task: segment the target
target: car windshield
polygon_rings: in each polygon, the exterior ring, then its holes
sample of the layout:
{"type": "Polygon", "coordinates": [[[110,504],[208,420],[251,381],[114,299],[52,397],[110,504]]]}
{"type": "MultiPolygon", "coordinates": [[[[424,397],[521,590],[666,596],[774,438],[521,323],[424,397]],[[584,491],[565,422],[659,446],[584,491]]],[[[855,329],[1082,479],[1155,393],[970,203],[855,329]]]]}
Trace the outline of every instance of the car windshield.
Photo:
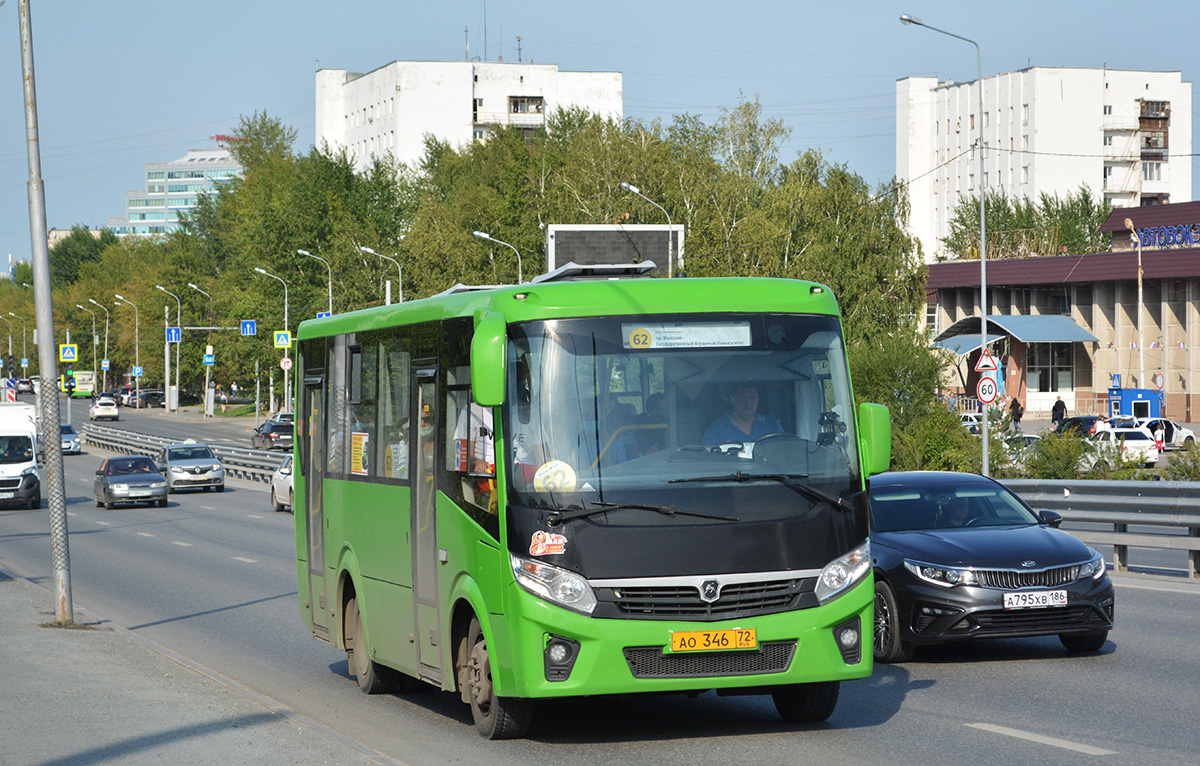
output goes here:
{"type": "Polygon", "coordinates": [[[1020,503],[1015,497],[1001,487],[977,484],[964,486],[940,486],[927,488],[909,487],[884,487],[871,490],[870,503],[873,528],[877,532],[916,531],[968,527],[1007,526],[1037,524],[1041,521],[1020,503]]]}
{"type": "Polygon", "coordinates": [[[838,501],[859,484],[851,399],[842,338],[837,318],[817,315],[707,314],[645,317],[613,317],[529,322],[510,327],[508,390],[504,427],[510,446],[509,497],[525,507],[586,511],[594,524],[634,524],[693,523],[697,514],[747,521],[796,517],[829,498],[838,501]],[[677,516],[626,510],[646,506],[678,512],[677,516]],[[601,502],[626,511],[591,515],[601,502]]]}
{"type": "Polygon", "coordinates": [[[73,436],[77,433],[71,424],[60,424],[60,430],[62,435],[69,435],[73,436]]]}
{"type": "Polygon", "coordinates": [[[174,461],[197,460],[210,460],[215,459],[211,449],[205,445],[199,445],[195,446],[174,448],[168,449],[168,461],[174,461]]]}
{"type": "Polygon", "coordinates": [[[5,464],[27,462],[32,458],[32,441],[29,436],[19,436],[0,437],[3,444],[3,451],[0,455],[0,462],[5,464]]]}
{"type": "Polygon", "coordinates": [[[110,476],[135,474],[144,474],[155,473],[156,469],[152,462],[147,458],[123,458],[110,460],[106,472],[110,476]]]}

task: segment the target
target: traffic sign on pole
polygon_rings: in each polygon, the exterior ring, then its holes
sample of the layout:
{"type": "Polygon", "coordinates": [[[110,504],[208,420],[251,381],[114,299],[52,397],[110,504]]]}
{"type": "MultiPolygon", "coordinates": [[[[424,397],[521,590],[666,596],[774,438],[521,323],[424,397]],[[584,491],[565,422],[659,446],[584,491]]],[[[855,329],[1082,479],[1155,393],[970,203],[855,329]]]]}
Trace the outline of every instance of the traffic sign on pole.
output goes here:
{"type": "Polygon", "coordinates": [[[999,368],[996,359],[991,355],[989,351],[985,348],[979,358],[975,366],[975,371],[980,372],[986,372],[997,371],[999,368]]]}
{"type": "Polygon", "coordinates": [[[207,366],[213,366],[215,363],[215,355],[211,354],[205,354],[203,357],[203,364],[207,366]]]}
{"type": "Polygon", "coordinates": [[[996,381],[992,378],[988,377],[982,377],[977,384],[977,395],[979,400],[985,404],[992,404],[996,399],[998,392],[996,381]]]}
{"type": "Polygon", "coordinates": [[[284,357],[280,362],[280,366],[282,370],[286,371],[290,371],[292,367],[292,360],[288,357],[284,357]]]}
{"type": "Polygon", "coordinates": [[[110,361],[107,359],[103,359],[101,362],[101,369],[105,371],[110,370],[110,361]]]}
{"type": "Polygon", "coordinates": [[[286,349],[291,347],[291,336],[290,331],[274,331],[274,347],[286,349]]]}
{"type": "Polygon", "coordinates": [[[166,343],[181,343],[181,327],[166,327],[166,343]]]}
{"type": "Polygon", "coordinates": [[[246,336],[256,336],[256,320],[241,320],[240,324],[241,328],[241,335],[246,336]]]}
{"type": "Polygon", "coordinates": [[[59,344],[59,362],[72,362],[77,361],[78,355],[77,357],[78,350],[76,344],[59,344]]]}
{"type": "Polygon", "coordinates": [[[134,366],[132,369],[132,373],[134,377],[139,377],[143,376],[144,371],[142,366],[134,366]]]}

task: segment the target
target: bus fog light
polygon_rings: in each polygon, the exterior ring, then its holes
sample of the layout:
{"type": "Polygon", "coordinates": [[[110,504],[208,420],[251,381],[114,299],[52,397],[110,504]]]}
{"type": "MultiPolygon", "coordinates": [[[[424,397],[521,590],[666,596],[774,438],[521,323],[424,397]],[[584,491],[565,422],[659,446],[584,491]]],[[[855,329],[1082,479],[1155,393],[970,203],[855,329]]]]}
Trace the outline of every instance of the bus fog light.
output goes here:
{"type": "Polygon", "coordinates": [[[580,642],[558,636],[550,635],[544,654],[544,667],[546,681],[557,682],[565,681],[570,675],[580,650],[580,642]]]}
{"type": "Polygon", "coordinates": [[[554,663],[559,664],[565,661],[569,655],[569,650],[567,646],[560,642],[555,642],[550,645],[548,653],[549,659],[554,663]]]}
{"type": "Polygon", "coordinates": [[[842,646],[847,648],[855,646],[858,642],[858,636],[857,631],[851,628],[845,628],[839,632],[838,638],[839,642],[842,646]]]}
{"type": "Polygon", "coordinates": [[[861,662],[862,656],[862,635],[860,618],[856,617],[833,628],[833,634],[844,663],[848,665],[855,665],[861,662]]]}

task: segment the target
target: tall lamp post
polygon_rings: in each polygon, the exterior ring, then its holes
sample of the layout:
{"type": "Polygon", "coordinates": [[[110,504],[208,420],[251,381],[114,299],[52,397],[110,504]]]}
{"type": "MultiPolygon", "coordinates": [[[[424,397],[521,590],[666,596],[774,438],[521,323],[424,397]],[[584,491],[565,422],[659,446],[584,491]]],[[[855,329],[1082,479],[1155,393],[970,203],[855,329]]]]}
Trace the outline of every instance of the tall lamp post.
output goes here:
{"type": "Polygon", "coordinates": [[[668,220],[668,278],[672,277],[673,273],[673,233],[671,217],[664,207],[655,202],[641,192],[639,188],[627,182],[621,182],[620,188],[634,194],[660,210],[668,220]]]}
{"type": "Polygon", "coordinates": [[[482,231],[473,231],[473,236],[503,245],[511,249],[516,254],[518,265],[518,284],[523,283],[522,261],[519,251],[512,245],[504,241],[497,239],[482,231]]]}
{"type": "MultiPolygon", "coordinates": [[[[8,315],[21,320],[23,324],[22,343],[22,358],[27,359],[26,343],[27,329],[27,324],[24,318],[10,311],[8,315]]],[[[23,366],[24,376],[28,378],[27,371],[27,366],[23,366]]]]}
{"type": "MultiPolygon", "coordinates": [[[[97,352],[98,338],[96,330],[96,316],[94,312],[84,307],[80,304],[76,304],[77,308],[86,312],[92,316],[92,324],[93,330],[92,334],[93,342],[93,363],[92,367],[93,379],[93,386],[95,374],[98,366],[97,359],[97,352]]],[[[93,388],[93,395],[98,392],[93,388]]]]}
{"type": "MultiPolygon", "coordinates": [[[[140,371],[140,313],[137,306],[130,301],[119,294],[114,294],[117,300],[116,305],[120,305],[121,302],[125,303],[134,308],[135,314],[135,369],[140,371]]],[[[135,407],[140,406],[140,375],[135,375],[135,407]]]]}
{"type": "MultiPolygon", "coordinates": [[[[106,315],[105,328],[104,359],[107,360],[108,356],[108,344],[110,317],[109,310],[103,305],[94,300],[89,298],[88,302],[104,310],[106,315]]],[[[107,392],[107,369],[104,369],[102,364],[102,389],[107,392]]]]}
{"type": "Polygon", "coordinates": [[[1137,282],[1138,294],[1137,298],[1138,306],[1137,313],[1139,362],[1139,369],[1138,386],[1146,389],[1144,363],[1143,281],[1142,254],[1142,242],[1140,234],[1135,228],[1131,218],[1125,217],[1124,222],[1136,239],[1137,245],[1137,282]]]}
{"type": "MultiPolygon", "coordinates": [[[[168,401],[172,406],[173,411],[178,412],[178,405],[180,386],[180,348],[182,341],[181,302],[179,296],[167,290],[161,285],[156,285],[157,289],[176,299],[177,305],[177,325],[181,334],[176,344],[176,365],[175,386],[176,394],[173,401],[168,392],[168,401]]],[[[169,370],[166,376],[169,378],[169,370]]],[[[169,379],[167,382],[169,386],[169,379]]]]}
{"type": "MultiPolygon", "coordinates": [[[[209,302],[209,318],[208,323],[210,328],[215,324],[213,309],[213,302],[211,294],[210,294],[193,283],[187,283],[188,287],[200,293],[208,298],[209,302]]],[[[211,381],[211,374],[212,366],[205,364],[204,406],[205,417],[208,417],[209,407],[208,402],[209,388],[211,381]]],[[[210,329],[206,345],[211,345],[211,329],[210,329]]]]}
{"type": "MultiPolygon", "coordinates": [[[[397,285],[398,291],[398,302],[403,303],[402,274],[402,268],[398,261],[393,257],[381,254],[368,247],[360,246],[359,250],[363,252],[377,256],[392,263],[397,267],[398,273],[398,281],[397,285]]],[[[391,301],[390,292],[390,282],[385,295],[385,303],[390,305],[391,301]]]]}
{"type": "MultiPolygon", "coordinates": [[[[983,89],[981,50],[977,42],[968,38],[928,25],[920,19],[904,13],[899,19],[903,25],[917,25],[969,43],[975,47],[977,54],[978,80],[979,91],[977,120],[979,128],[978,149],[979,199],[980,215],[980,237],[979,254],[981,287],[980,296],[981,300],[980,347],[982,354],[987,352],[987,316],[988,308],[986,270],[986,185],[984,184],[983,89]]],[[[982,445],[982,475],[989,476],[989,432],[987,412],[984,408],[981,427],[982,445]]]]}
{"type": "Polygon", "coordinates": [[[328,312],[332,316],[332,271],[330,263],[325,258],[313,254],[303,249],[298,249],[297,253],[307,257],[313,258],[322,262],[327,266],[328,274],[328,312]]]}
{"type": "MultiPolygon", "coordinates": [[[[285,306],[284,321],[285,326],[283,331],[287,332],[289,328],[288,293],[288,286],[285,280],[256,266],[253,271],[280,281],[284,289],[285,306]]],[[[293,411],[291,395],[291,380],[290,365],[285,365],[284,370],[284,381],[285,411],[289,412],[293,411]]],[[[290,359],[290,349],[285,347],[285,359],[290,359]]]]}

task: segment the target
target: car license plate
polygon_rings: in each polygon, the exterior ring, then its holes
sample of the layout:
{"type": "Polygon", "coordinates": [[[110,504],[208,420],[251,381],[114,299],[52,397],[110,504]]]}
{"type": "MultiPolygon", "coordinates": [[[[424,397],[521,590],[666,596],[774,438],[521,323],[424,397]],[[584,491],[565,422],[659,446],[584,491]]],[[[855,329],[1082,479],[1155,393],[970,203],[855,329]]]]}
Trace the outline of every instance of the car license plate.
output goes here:
{"type": "Polygon", "coordinates": [[[707,631],[684,631],[671,633],[671,652],[757,649],[756,628],[707,631]]]}
{"type": "Polygon", "coordinates": [[[0,500],[6,500],[15,498],[15,492],[0,492],[0,500]]]}
{"type": "Polygon", "coordinates": [[[131,497],[144,497],[149,496],[153,493],[148,490],[134,490],[129,493],[131,497]]]}
{"type": "Polygon", "coordinates": [[[1004,609],[1021,609],[1066,606],[1068,602],[1066,590],[1054,590],[1052,591],[1024,592],[1013,592],[1004,594],[1004,609]]]}

